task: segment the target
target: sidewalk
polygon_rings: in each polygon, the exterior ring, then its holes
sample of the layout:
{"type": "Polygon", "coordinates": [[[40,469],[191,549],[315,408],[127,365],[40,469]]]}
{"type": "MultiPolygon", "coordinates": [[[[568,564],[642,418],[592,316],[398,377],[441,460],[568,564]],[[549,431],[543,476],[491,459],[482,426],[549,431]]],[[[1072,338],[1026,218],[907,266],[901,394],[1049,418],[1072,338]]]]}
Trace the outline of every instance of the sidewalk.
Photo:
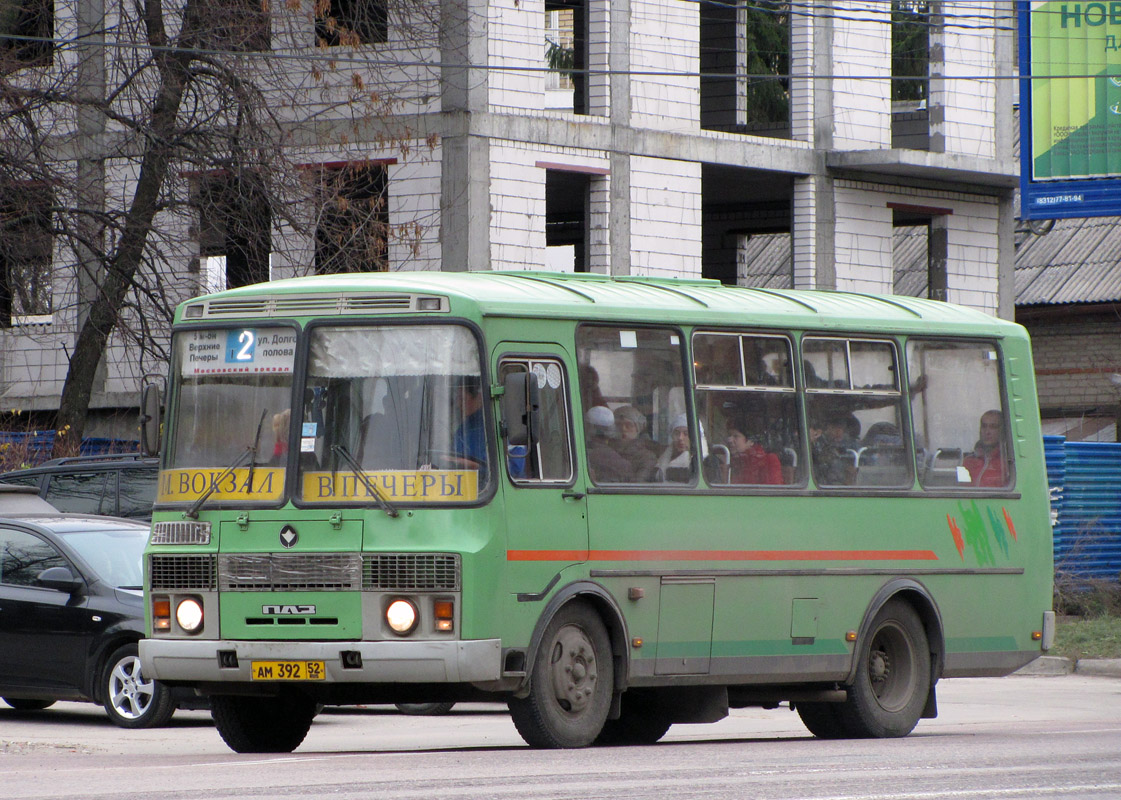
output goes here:
{"type": "Polygon", "coordinates": [[[1054,676],[1075,673],[1081,675],[1110,677],[1121,678],[1121,659],[1080,659],[1076,661],[1067,658],[1054,656],[1042,656],[1015,672],[1016,675],[1054,676]]]}

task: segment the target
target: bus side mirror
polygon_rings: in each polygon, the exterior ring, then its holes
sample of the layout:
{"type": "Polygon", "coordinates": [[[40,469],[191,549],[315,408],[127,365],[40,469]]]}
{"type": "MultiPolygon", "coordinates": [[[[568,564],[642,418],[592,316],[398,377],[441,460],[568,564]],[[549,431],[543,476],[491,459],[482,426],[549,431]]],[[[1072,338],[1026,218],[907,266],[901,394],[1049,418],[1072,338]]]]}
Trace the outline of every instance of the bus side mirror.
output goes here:
{"type": "Polygon", "coordinates": [[[508,445],[528,445],[537,439],[540,416],[539,388],[536,376],[531,373],[522,372],[508,374],[504,380],[504,392],[502,398],[502,413],[508,445]]]}
{"type": "Polygon", "coordinates": [[[142,388],[140,408],[140,450],[143,455],[150,456],[158,454],[160,447],[161,409],[161,394],[160,387],[153,383],[148,383],[142,388]]]}

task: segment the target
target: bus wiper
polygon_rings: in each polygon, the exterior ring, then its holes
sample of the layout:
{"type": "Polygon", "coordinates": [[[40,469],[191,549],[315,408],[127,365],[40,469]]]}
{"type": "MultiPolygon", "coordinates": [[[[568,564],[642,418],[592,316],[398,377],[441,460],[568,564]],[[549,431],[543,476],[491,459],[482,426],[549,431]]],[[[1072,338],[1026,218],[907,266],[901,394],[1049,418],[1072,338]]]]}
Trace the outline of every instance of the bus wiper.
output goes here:
{"type": "Polygon", "coordinates": [[[262,429],[263,424],[268,414],[268,410],[266,407],[263,411],[258,424],[251,449],[251,459],[249,468],[247,485],[252,492],[254,473],[257,461],[257,456],[262,429]]]}
{"type": "Polygon", "coordinates": [[[254,455],[254,448],[250,445],[242,454],[219,475],[217,479],[212,480],[209,487],[184,514],[184,518],[197,519],[199,510],[208,498],[216,491],[219,484],[238,467],[243,464],[254,455]]]}
{"type": "Polygon", "coordinates": [[[347,463],[356,476],[362,481],[369,494],[373,496],[379,507],[390,517],[395,518],[399,516],[399,512],[364,473],[360,465],[343,445],[336,445],[331,446],[332,451],[347,463]]]}
{"type": "Polygon", "coordinates": [[[248,485],[252,491],[252,480],[263,422],[268,413],[267,407],[262,414],[257,427],[254,440],[238,458],[220,474],[217,479],[212,480],[209,487],[184,514],[185,518],[197,519],[199,510],[208,498],[216,491],[219,484],[235,469],[249,460],[250,465],[248,485]]]}

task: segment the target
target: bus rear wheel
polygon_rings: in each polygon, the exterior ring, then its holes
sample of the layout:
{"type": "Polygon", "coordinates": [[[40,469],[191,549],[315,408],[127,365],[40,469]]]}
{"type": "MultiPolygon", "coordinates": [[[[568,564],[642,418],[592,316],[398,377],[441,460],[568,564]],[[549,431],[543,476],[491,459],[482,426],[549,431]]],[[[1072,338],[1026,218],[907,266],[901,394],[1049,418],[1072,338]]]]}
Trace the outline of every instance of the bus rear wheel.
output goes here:
{"type": "Polygon", "coordinates": [[[649,691],[637,690],[629,690],[621,696],[620,718],[606,721],[594,744],[603,746],[622,745],[639,745],[654,744],[664,736],[671,726],[668,715],[659,707],[657,695],[649,691]]]}
{"type": "Polygon", "coordinates": [[[817,738],[830,739],[840,739],[846,737],[847,731],[839,713],[840,704],[823,702],[804,702],[798,701],[795,706],[797,713],[808,730],[817,738]]]}
{"type": "Polygon", "coordinates": [[[875,616],[860,655],[855,681],[848,689],[848,700],[836,706],[837,718],[849,738],[890,738],[906,736],[913,730],[921,716],[931,685],[931,659],[927,636],[919,616],[911,606],[902,600],[894,599],[885,604],[875,616]]]}
{"type": "Polygon", "coordinates": [[[593,609],[585,603],[576,601],[562,608],[548,624],[538,648],[530,676],[530,689],[527,697],[511,699],[509,705],[512,719],[520,735],[532,747],[553,749],[583,747],[592,744],[603,728],[610,706],[613,688],[613,665],[609,638],[603,622],[593,609]]]}
{"type": "Polygon", "coordinates": [[[211,696],[211,714],[220,735],[231,749],[239,753],[271,753],[291,752],[302,742],[309,730],[317,710],[317,704],[311,699],[296,692],[269,697],[211,696]]]}

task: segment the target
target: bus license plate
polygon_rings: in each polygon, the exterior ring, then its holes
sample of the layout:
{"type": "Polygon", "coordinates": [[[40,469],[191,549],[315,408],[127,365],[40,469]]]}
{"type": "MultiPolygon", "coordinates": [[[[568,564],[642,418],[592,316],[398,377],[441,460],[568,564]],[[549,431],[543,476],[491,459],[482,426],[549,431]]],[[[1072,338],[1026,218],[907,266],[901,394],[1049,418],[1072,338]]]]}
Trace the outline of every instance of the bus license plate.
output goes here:
{"type": "Polygon", "coordinates": [[[312,681],[325,680],[325,667],[323,661],[251,661],[251,680],[275,680],[312,681]]]}

